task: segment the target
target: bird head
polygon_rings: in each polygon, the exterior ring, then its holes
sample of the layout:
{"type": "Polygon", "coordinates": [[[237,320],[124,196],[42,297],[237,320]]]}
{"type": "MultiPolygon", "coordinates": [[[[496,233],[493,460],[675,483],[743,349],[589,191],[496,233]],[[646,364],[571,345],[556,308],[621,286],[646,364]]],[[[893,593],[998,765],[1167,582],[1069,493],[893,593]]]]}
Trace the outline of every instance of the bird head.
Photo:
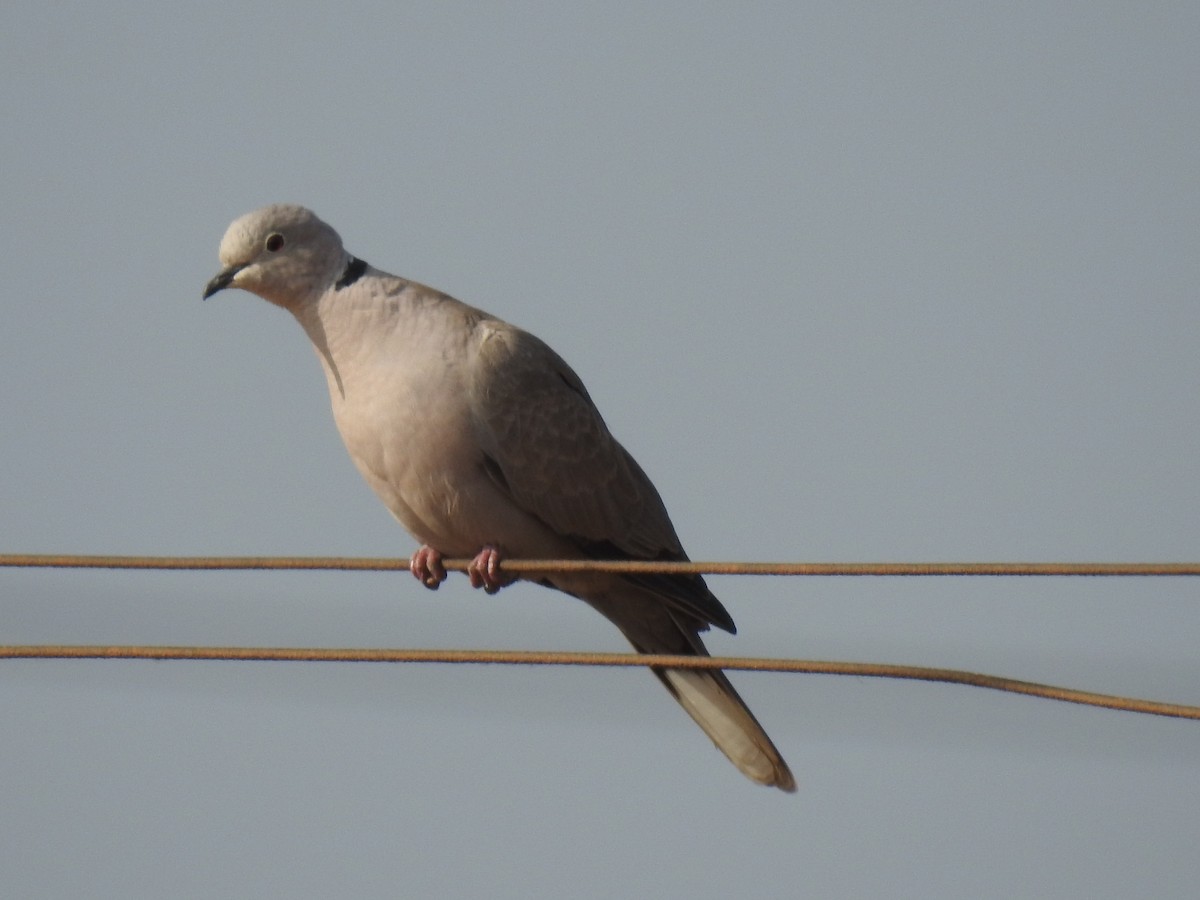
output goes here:
{"type": "Polygon", "coordinates": [[[339,275],[349,258],[337,233],[311,211],[301,206],[276,204],[241,216],[230,225],[221,242],[219,256],[223,269],[205,285],[204,300],[225,288],[241,288],[293,312],[301,305],[325,291],[339,275]]]}

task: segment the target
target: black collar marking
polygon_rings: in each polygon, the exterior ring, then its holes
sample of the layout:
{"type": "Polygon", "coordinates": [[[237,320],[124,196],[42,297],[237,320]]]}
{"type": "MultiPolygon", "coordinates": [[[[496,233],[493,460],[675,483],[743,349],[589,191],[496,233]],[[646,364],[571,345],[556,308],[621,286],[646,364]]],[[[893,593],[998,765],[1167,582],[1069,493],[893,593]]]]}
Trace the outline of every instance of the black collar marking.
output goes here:
{"type": "Polygon", "coordinates": [[[349,286],[356,282],[364,273],[369,265],[364,261],[355,257],[351,256],[344,271],[334,286],[336,291],[349,286]]]}

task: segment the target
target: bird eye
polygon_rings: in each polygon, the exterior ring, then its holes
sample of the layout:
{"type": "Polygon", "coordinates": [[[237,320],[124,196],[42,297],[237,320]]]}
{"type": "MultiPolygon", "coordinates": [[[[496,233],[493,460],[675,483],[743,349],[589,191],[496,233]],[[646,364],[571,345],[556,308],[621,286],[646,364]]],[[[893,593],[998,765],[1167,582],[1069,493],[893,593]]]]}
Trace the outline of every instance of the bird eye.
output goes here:
{"type": "Polygon", "coordinates": [[[284,236],[279,233],[272,233],[266,238],[265,245],[266,250],[273,253],[278,251],[283,248],[285,241],[284,236]]]}

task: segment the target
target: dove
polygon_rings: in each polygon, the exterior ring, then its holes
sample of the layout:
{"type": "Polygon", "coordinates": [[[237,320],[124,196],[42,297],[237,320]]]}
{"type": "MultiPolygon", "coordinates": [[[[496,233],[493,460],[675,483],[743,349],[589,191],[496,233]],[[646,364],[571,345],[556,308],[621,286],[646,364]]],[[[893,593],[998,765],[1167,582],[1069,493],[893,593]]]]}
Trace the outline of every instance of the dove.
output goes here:
{"type": "MultiPolygon", "coordinates": [[[[528,332],[422,284],[378,270],[347,251],[338,233],[304,206],[274,204],[236,219],[225,233],[218,252],[222,270],[204,287],[204,299],[230,287],[248,291],[290,312],[307,333],[326,375],[335,422],[354,464],[391,513],[422,546],[410,557],[411,574],[434,589],[446,578],[443,558],[468,558],[470,584],[492,594],[515,579],[503,571],[503,558],[681,561],[688,559],[657,490],[639,465],[610,432],[578,375],[546,344],[528,332]]],[[[578,598],[611,621],[638,653],[708,655],[700,635],[712,625],[735,634],[735,623],[700,575],[584,573],[538,575],[536,582],[578,598]]],[[[786,762],[722,671],[656,668],[651,671],[731,762],[752,781],[792,792],[796,784],[786,762]]]]}

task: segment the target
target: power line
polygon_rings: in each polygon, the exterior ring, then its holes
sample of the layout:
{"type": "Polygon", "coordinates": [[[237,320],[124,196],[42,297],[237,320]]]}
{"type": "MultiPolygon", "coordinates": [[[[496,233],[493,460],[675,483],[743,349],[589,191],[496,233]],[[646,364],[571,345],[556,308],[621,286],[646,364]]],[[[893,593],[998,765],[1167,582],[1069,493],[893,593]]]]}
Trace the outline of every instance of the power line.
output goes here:
{"type": "MultiPolygon", "coordinates": [[[[597,560],[512,560],[502,561],[500,570],[516,575],[586,572],[649,574],[674,574],[911,577],[915,576],[1152,577],[1200,576],[1200,563],[1144,562],[1109,563],[1099,562],[920,562],[912,563],[890,562],[864,563],[605,561],[597,560]]],[[[0,567],[73,568],[183,570],[292,570],[401,571],[409,569],[409,559],[350,557],[297,557],[155,556],[0,554],[0,567]]],[[[446,571],[466,572],[471,560],[457,559],[443,561],[446,571]]]]}
{"type": "Polygon", "coordinates": [[[1154,715],[1200,720],[1200,707],[1096,693],[996,676],[949,669],[889,664],[737,657],[705,657],[650,654],[532,651],[403,649],[158,646],[0,645],[0,659],[100,659],[406,663],[487,664],[562,666],[690,668],[835,675],[914,680],[965,685],[1090,706],[1154,715]]]}

